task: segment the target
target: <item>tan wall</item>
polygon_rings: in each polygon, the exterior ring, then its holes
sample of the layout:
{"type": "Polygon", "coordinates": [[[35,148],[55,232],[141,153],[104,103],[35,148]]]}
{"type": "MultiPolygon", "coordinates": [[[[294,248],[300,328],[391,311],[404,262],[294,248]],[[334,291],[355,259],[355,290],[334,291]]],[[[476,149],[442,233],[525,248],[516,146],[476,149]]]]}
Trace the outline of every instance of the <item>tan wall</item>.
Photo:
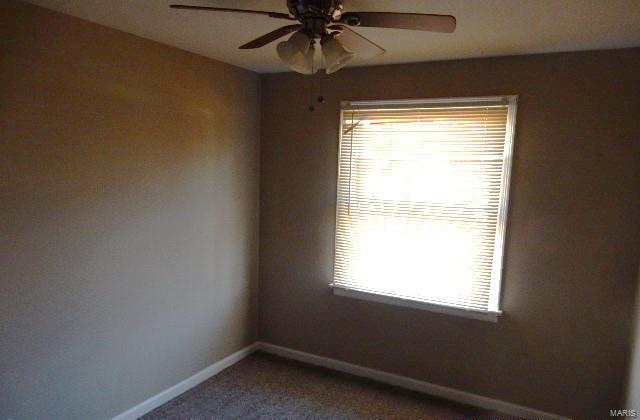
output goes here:
{"type": "Polygon", "coordinates": [[[581,417],[588,415],[602,416],[622,404],[635,276],[640,252],[640,49],[441,62],[351,69],[313,79],[292,74],[266,75],[262,83],[260,264],[261,280],[261,339],[286,346],[560,414],[581,417]],[[505,314],[497,324],[334,296],[328,286],[332,278],[339,113],[339,100],[472,96],[520,94],[502,304],[505,314]],[[306,108],[313,95],[323,94],[328,102],[312,114],[306,108]]]}
{"type": "Polygon", "coordinates": [[[259,80],[256,74],[34,6],[4,0],[0,4],[0,419],[104,419],[118,414],[256,340],[259,116],[259,80]]]}

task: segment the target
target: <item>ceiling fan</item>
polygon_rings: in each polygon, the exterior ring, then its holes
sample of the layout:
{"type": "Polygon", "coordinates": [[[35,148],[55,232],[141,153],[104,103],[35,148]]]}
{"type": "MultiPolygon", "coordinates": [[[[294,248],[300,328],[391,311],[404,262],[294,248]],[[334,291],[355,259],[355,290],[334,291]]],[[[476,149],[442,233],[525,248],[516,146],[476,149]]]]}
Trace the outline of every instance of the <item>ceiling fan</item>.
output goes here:
{"type": "Polygon", "coordinates": [[[343,12],[343,0],[287,0],[287,6],[290,14],[285,13],[192,5],[170,5],[171,8],[178,9],[244,13],[267,16],[271,18],[300,22],[295,24],[286,25],[238,47],[242,49],[260,48],[289,34],[294,34],[286,41],[280,42],[277,47],[278,56],[294,71],[305,74],[314,74],[320,67],[315,65],[315,44],[319,41],[324,59],[326,73],[330,74],[342,68],[355,57],[369,59],[384,53],[383,48],[349,28],[355,26],[405,29],[449,33],[454,32],[456,25],[455,17],[447,15],[383,12],[343,12]]]}

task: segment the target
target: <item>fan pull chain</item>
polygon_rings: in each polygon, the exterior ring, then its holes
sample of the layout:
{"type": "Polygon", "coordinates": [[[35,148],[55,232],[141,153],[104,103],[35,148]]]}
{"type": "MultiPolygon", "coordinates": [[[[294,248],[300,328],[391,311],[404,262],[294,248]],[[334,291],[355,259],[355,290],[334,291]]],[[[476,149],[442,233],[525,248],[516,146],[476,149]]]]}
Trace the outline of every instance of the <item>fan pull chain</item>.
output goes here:
{"type": "MultiPolygon", "coordinates": [[[[316,108],[314,104],[316,99],[319,104],[324,104],[325,100],[324,96],[320,95],[314,98],[316,90],[316,78],[320,76],[316,74],[316,70],[320,70],[315,67],[316,63],[315,56],[312,64],[311,84],[310,95],[310,103],[307,109],[311,112],[314,112],[316,108]]],[[[315,40],[313,42],[315,45],[315,40]]]]}

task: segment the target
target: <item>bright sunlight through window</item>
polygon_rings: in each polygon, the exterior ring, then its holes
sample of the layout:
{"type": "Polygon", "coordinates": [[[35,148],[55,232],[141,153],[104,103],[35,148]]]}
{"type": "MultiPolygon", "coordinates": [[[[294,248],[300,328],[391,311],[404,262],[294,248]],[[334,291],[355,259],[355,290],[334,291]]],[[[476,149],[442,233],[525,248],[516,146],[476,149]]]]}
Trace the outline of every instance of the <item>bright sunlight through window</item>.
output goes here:
{"type": "Polygon", "coordinates": [[[336,293],[397,303],[437,310],[444,307],[461,311],[498,314],[502,263],[516,104],[516,97],[499,97],[440,99],[435,100],[344,102],[342,108],[337,207],[336,246],[333,287],[336,293]]]}

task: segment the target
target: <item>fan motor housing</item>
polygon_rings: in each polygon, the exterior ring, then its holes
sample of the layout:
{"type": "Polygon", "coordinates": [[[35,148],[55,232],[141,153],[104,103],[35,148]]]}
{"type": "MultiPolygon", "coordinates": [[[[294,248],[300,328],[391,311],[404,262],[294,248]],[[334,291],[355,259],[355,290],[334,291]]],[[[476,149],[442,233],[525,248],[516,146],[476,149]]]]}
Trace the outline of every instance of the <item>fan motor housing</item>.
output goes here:
{"type": "Polygon", "coordinates": [[[299,20],[303,20],[309,18],[318,18],[322,17],[328,20],[334,19],[338,19],[343,10],[343,0],[287,0],[287,5],[291,14],[299,20]]]}

